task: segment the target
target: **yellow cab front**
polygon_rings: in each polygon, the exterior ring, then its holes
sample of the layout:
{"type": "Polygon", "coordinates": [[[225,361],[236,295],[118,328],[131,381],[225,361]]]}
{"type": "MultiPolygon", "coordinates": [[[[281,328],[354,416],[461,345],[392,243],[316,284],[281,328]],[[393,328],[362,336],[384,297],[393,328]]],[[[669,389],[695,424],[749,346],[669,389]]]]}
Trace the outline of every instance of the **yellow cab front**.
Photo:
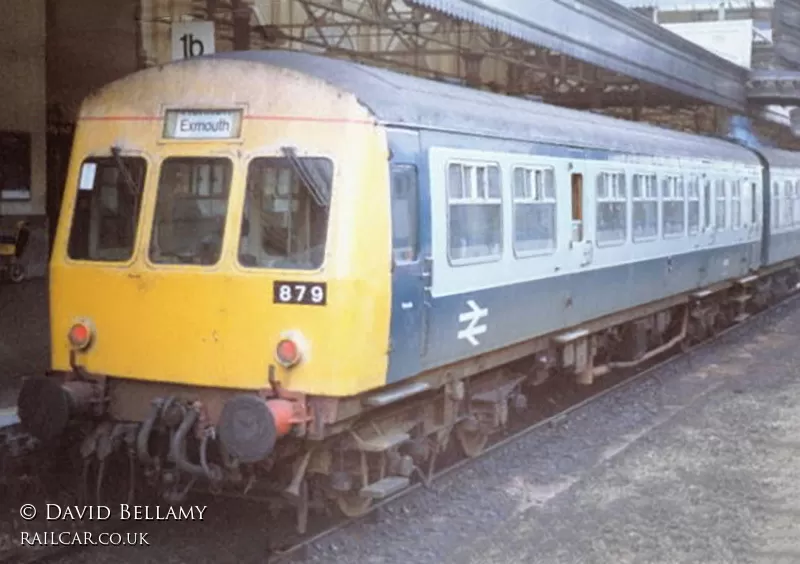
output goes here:
{"type": "Polygon", "coordinates": [[[145,71],[112,84],[85,102],[78,124],[51,263],[51,327],[53,369],[70,372],[74,363],[87,372],[124,380],[195,387],[255,390],[267,387],[271,365],[287,389],[328,396],[343,396],[379,386],[385,379],[389,307],[389,218],[381,185],[386,185],[386,145],[381,132],[357,103],[322,85],[260,65],[197,61],[145,71]],[[209,72],[214,74],[213,83],[198,87],[209,72]]]}

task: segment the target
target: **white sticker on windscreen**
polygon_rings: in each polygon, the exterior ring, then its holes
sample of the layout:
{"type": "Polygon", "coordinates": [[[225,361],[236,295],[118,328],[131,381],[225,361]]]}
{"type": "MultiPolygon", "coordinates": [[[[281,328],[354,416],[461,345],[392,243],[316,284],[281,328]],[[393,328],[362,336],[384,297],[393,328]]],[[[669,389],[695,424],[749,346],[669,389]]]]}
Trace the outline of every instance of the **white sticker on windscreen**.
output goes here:
{"type": "Polygon", "coordinates": [[[82,165],[79,185],[79,190],[93,190],[95,180],[97,165],[96,163],[85,163],[82,165]]]}

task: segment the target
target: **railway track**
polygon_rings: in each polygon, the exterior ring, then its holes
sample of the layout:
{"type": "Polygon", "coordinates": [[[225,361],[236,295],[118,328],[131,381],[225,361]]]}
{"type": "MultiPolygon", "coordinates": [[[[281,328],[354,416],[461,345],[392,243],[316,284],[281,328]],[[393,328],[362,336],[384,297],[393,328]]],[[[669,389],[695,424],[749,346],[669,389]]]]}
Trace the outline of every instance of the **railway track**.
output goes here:
{"type": "MultiPolygon", "coordinates": [[[[542,394],[542,403],[551,412],[541,417],[541,410],[529,409],[530,413],[539,413],[539,417],[518,419],[506,432],[496,434],[494,440],[487,445],[481,453],[473,457],[463,456],[437,469],[426,482],[416,482],[406,489],[384,500],[373,504],[367,512],[358,517],[337,519],[323,518],[309,522],[309,533],[295,541],[290,530],[277,530],[267,558],[271,564],[296,561],[304,556],[307,549],[313,545],[356,523],[372,518],[383,509],[399,500],[448,476],[479,460],[488,456],[544,426],[554,424],[598,400],[646,378],[658,371],[712,345],[730,333],[748,326],[779,308],[799,300],[799,285],[786,298],[759,312],[753,314],[745,320],[721,330],[711,337],[688,348],[675,347],[650,361],[644,368],[623,370],[607,375],[588,388],[576,388],[582,391],[571,395],[555,381],[548,392],[542,394]],[[293,539],[286,545],[278,547],[279,539],[293,539]]],[[[70,544],[37,549],[25,549],[18,547],[8,550],[0,550],[0,563],[13,563],[27,564],[50,561],[92,550],[95,546],[82,544],[70,544]]],[[[94,537],[103,532],[124,534],[132,527],[133,522],[107,521],[100,526],[91,528],[94,537]]]]}

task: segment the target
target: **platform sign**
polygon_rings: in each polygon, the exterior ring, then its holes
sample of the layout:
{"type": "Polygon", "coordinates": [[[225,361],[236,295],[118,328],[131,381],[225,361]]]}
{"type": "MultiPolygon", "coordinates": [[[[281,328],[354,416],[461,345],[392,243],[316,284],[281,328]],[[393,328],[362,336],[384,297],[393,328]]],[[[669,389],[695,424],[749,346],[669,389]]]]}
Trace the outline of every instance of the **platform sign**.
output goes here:
{"type": "Polygon", "coordinates": [[[172,60],[181,60],[215,53],[215,29],[214,22],[198,21],[193,22],[174,22],[172,25],[172,60]]]}
{"type": "Polygon", "coordinates": [[[753,20],[730,20],[666,24],[662,24],[662,27],[707,50],[738,65],[750,69],[752,62],[752,50],[754,26],[753,20]]]}

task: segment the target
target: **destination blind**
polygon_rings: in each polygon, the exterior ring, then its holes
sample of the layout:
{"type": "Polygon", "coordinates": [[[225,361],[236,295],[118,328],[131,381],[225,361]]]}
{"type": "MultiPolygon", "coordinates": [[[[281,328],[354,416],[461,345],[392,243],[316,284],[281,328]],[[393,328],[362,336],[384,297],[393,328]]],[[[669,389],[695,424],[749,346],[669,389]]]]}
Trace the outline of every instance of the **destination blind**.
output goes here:
{"type": "Polygon", "coordinates": [[[221,111],[197,111],[167,110],[164,131],[164,137],[170,139],[203,140],[210,139],[233,139],[239,137],[241,125],[241,110],[221,111]]]}

